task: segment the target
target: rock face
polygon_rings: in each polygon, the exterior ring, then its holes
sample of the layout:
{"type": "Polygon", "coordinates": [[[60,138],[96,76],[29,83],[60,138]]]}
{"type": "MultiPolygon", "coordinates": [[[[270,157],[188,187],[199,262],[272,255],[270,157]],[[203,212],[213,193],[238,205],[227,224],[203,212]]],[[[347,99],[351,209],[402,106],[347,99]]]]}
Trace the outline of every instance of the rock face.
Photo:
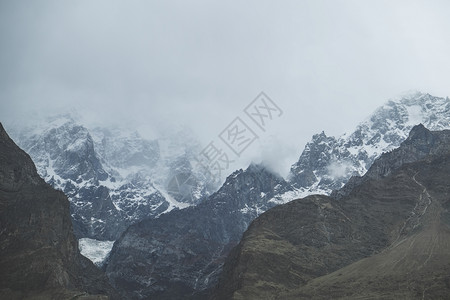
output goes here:
{"type": "MultiPolygon", "coordinates": [[[[353,133],[336,138],[327,136],[323,133],[314,136],[292,169],[287,182],[258,165],[233,173],[219,191],[209,196],[217,187],[202,175],[202,171],[195,169],[193,160],[201,149],[186,132],[173,137],[147,141],[136,133],[116,128],[87,128],[69,116],[59,116],[40,126],[15,132],[18,143],[29,153],[36,165],[39,174],[50,184],[68,195],[73,225],[77,238],[90,238],[100,240],[118,240],[109,260],[107,271],[114,285],[123,290],[125,297],[139,299],[153,296],[164,299],[202,298],[216,284],[224,259],[254,218],[276,205],[286,203],[303,195],[319,192],[328,194],[340,188],[350,179],[344,188],[332,194],[333,199],[345,198],[367,179],[374,180],[392,173],[394,168],[430,154],[426,150],[436,141],[431,137],[420,147],[412,147],[411,157],[401,155],[370,170],[366,179],[359,178],[383,152],[391,151],[407,138],[411,127],[421,122],[433,130],[448,128],[450,121],[450,100],[423,94],[417,94],[395,101],[390,101],[357,127],[353,133]],[[172,209],[198,205],[198,207],[176,211],[172,209]],[[130,224],[135,224],[122,234],[130,224]]],[[[422,130],[416,127],[418,135],[428,135],[422,130]]],[[[313,202],[330,201],[315,197],[313,202]]]]}
{"type": "Polygon", "coordinates": [[[362,176],[382,153],[391,151],[399,146],[407,137],[412,127],[420,123],[424,124],[430,130],[439,130],[450,129],[450,99],[435,97],[428,94],[416,93],[394,101],[390,101],[378,109],[366,120],[359,125],[353,133],[343,135],[337,138],[327,136],[324,132],[314,135],[311,141],[306,146],[298,161],[292,166],[289,178],[290,182],[305,195],[316,193],[329,194],[334,190],[338,190],[353,176],[362,176]]]}
{"type": "MultiPolygon", "coordinates": [[[[240,237],[252,220],[268,209],[278,204],[284,204],[303,195],[319,191],[330,194],[332,189],[340,188],[350,177],[366,172],[374,160],[384,151],[392,150],[408,137],[409,131],[417,120],[425,120],[435,128],[443,128],[450,125],[441,120],[449,120],[450,105],[448,99],[438,98],[429,95],[417,94],[395,102],[391,101],[379,109],[352,134],[338,139],[327,136],[323,133],[313,137],[313,142],[307,145],[298,163],[294,165],[288,182],[280,180],[275,188],[271,185],[265,186],[255,183],[247,184],[247,180],[254,177],[252,168],[232,174],[219,191],[198,207],[162,215],[158,220],[141,222],[133,226],[120,238],[112,252],[107,271],[115,286],[126,291],[126,296],[138,299],[156,295],[162,299],[182,299],[188,295],[198,298],[214,285],[224,257],[228,254],[230,248],[240,237]],[[200,263],[193,259],[185,259],[185,254],[198,255],[200,263]],[[151,249],[152,257],[147,256],[149,252],[144,249],[151,249]],[[211,236],[216,236],[216,241],[209,240],[211,236]]],[[[273,177],[265,171],[259,173],[259,178],[269,178],[273,177]]],[[[351,190],[351,184],[345,188],[351,190]]],[[[337,199],[340,195],[333,194],[337,199]]]]}
{"type": "Polygon", "coordinates": [[[214,299],[425,299],[444,299],[450,291],[448,276],[450,269],[450,206],[448,196],[450,192],[450,131],[432,132],[420,125],[414,127],[406,141],[398,148],[376,160],[364,177],[340,194],[339,200],[326,196],[311,196],[278,206],[259,216],[249,227],[238,246],[232,250],[226,261],[220,282],[214,294],[214,299]]]}
{"type": "Polygon", "coordinates": [[[154,218],[175,208],[182,208],[199,203],[203,198],[211,193],[216,187],[208,178],[204,178],[191,164],[194,156],[200,152],[194,139],[184,132],[164,139],[152,140],[143,139],[137,132],[121,128],[87,128],[70,115],[57,115],[47,119],[41,125],[37,124],[34,128],[20,128],[20,126],[12,126],[14,139],[30,155],[37,167],[39,175],[55,188],[61,190],[69,197],[71,214],[76,236],[80,238],[90,238],[100,240],[116,240],[129,225],[146,218],[154,218]],[[176,186],[172,188],[171,179],[180,174],[187,176],[193,175],[190,183],[190,190],[182,191],[176,186]]]}
{"type": "Polygon", "coordinates": [[[162,215],[157,219],[143,221],[129,227],[114,245],[107,263],[106,272],[112,283],[128,299],[202,299],[207,297],[208,290],[216,284],[224,260],[231,248],[237,244],[248,225],[258,214],[276,205],[273,195],[286,193],[290,187],[281,177],[275,175],[258,165],[252,165],[247,169],[237,171],[228,177],[224,185],[206,201],[196,206],[162,215]]]}
{"type": "Polygon", "coordinates": [[[40,178],[32,161],[26,153],[16,146],[0,124],[0,299],[22,299],[26,298],[51,299],[72,299],[78,295],[82,299],[90,299],[92,295],[98,295],[97,299],[108,299],[107,294],[111,294],[113,290],[109,285],[105,276],[88,260],[79,253],[78,244],[73,232],[67,197],[61,192],[55,190],[40,178]]]}
{"type": "MultiPolygon", "coordinates": [[[[183,131],[168,137],[151,140],[143,138],[134,131],[118,128],[86,127],[72,115],[58,115],[45,120],[43,125],[35,124],[32,129],[11,125],[13,138],[32,158],[41,177],[55,188],[61,190],[70,198],[72,219],[77,237],[101,240],[116,240],[129,225],[147,218],[155,218],[173,209],[196,205],[220,187],[195,165],[195,158],[202,149],[189,132],[183,131]]],[[[354,132],[337,138],[327,136],[323,133],[315,135],[311,142],[307,144],[297,163],[293,164],[288,180],[296,189],[296,195],[305,196],[314,193],[330,194],[332,190],[340,189],[352,176],[364,174],[378,156],[399,146],[407,137],[413,125],[422,123],[433,131],[448,128],[450,121],[450,100],[419,93],[386,104],[358,126],[354,132]]],[[[293,199],[293,192],[288,195],[277,195],[277,203],[281,204],[293,199]]]]}
{"type": "Polygon", "coordinates": [[[381,155],[376,164],[372,165],[363,177],[356,176],[351,178],[345,186],[341,190],[335,191],[330,195],[334,198],[339,199],[349,194],[354,187],[359,185],[364,181],[370,179],[376,179],[384,177],[388,175],[393,171],[405,164],[421,160],[430,155],[437,155],[445,153],[449,150],[449,143],[448,136],[444,135],[437,135],[432,133],[421,124],[413,127],[407,139],[402,143],[400,148],[395,149],[387,153],[381,155]]]}

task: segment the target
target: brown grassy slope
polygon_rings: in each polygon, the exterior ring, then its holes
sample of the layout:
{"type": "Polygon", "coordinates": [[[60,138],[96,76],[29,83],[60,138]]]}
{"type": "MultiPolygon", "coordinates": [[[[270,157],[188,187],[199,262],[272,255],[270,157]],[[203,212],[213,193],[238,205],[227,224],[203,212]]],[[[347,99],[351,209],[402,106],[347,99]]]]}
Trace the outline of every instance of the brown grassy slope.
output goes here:
{"type": "Polygon", "coordinates": [[[238,247],[232,251],[224,267],[224,273],[214,297],[218,299],[356,299],[423,299],[440,299],[450,292],[449,278],[450,270],[450,232],[448,228],[450,201],[450,159],[448,155],[430,158],[406,165],[384,178],[368,180],[353,190],[351,194],[339,201],[323,196],[312,196],[277,207],[260,216],[249,228],[238,247]]]}
{"type": "Polygon", "coordinates": [[[449,157],[436,160],[429,164],[422,163],[419,171],[413,178],[417,185],[423,188],[419,198],[423,204],[419,211],[424,213],[416,221],[413,214],[405,222],[403,228],[412,227],[409,234],[400,233],[390,246],[380,253],[371,257],[359,261],[332,273],[312,280],[302,287],[280,296],[281,299],[301,299],[305,298],[320,299],[450,299],[450,235],[449,220],[450,190],[449,157]]]}

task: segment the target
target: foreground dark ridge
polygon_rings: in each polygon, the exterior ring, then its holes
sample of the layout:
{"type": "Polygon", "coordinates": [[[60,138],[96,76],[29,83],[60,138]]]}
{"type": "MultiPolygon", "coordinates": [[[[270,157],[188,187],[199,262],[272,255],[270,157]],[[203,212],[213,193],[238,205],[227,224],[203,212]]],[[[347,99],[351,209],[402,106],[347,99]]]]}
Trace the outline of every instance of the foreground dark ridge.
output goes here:
{"type": "Polygon", "coordinates": [[[397,149],[384,155],[374,163],[368,174],[341,193],[339,199],[325,196],[311,196],[271,209],[256,219],[245,233],[240,243],[227,258],[221,280],[215,294],[217,299],[447,299],[450,292],[450,189],[450,131],[430,132],[422,126],[415,126],[408,139],[397,149]]]}
{"type": "Polygon", "coordinates": [[[69,203],[67,197],[61,192],[55,190],[47,184],[38,176],[35,166],[28,155],[13,143],[0,123],[0,299],[103,299],[114,298],[114,292],[107,282],[106,277],[86,258],[80,255],[77,241],[74,237],[69,209],[69,203]]]}

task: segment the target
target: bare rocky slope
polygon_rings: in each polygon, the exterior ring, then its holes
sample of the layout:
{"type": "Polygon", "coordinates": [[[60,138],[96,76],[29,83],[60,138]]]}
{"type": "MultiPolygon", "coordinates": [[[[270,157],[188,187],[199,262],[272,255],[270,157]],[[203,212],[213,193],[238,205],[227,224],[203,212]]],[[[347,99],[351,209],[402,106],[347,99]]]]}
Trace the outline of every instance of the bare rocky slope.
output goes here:
{"type": "Polygon", "coordinates": [[[69,201],[63,193],[54,189],[40,178],[30,157],[13,142],[0,124],[0,299],[102,299],[115,298],[115,292],[108,283],[105,275],[99,270],[86,258],[79,253],[77,240],[74,235],[69,210],[69,201]]]}
{"type": "Polygon", "coordinates": [[[106,272],[112,283],[126,299],[206,299],[210,290],[216,283],[226,256],[239,241],[243,233],[250,223],[258,214],[258,207],[262,212],[277,204],[271,201],[274,195],[284,193],[291,187],[279,176],[275,175],[261,165],[251,165],[245,170],[239,170],[230,175],[222,187],[208,199],[196,206],[164,214],[157,219],[149,219],[130,226],[115,243],[107,261],[106,272]]]}
{"type": "Polygon", "coordinates": [[[238,246],[232,250],[226,261],[221,279],[214,296],[215,299],[445,299],[450,291],[449,271],[450,267],[450,131],[432,132],[420,125],[413,128],[407,140],[397,149],[382,155],[372,166],[366,175],[350,184],[334,197],[322,196],[311,196],[278,206],[261,215],[252,223],[238,246]]]}
{"type": "MultiPolygon", "coordinates": [[[[196,205],[219,188],[218,184],[201,169],[196,167],[195,158],[203,148],[188,130],[182,130],[172,135],[151,140],[142,137],[136,131],[119,127],[87,127],[75,114],[51,115],[43,121],[38,119],[32,121],[33,127],[24,126],[21,122],[5,125],[16,143],[31,156],[41,177],[55,188],[63,191],[68,196],[76,237],[115,241],[128,226],[147,218],[155,218],[173,209],[196,205]],[[187,182],[179,187],[179,180],[187,182]]],[[[422,123],[431,130],[450,129],[450,99],[422,93],[414,93],[386,103],[358,125],[355,130],[338,137],[328,136],[323,132],[315,135],[305,147],[297,162],[293,164],[288,180],[296,189],[296,193],[303,196],[319,193],[328,195],[333,190],[340,189],[352,175],[362,176],[382,153],[395,149],[407,136],[413,126],[422,123]]],[[[279,204],[293,199],[288,195],[279,204]]]]}
{"type": "MultiPolygon", "coordinates": [[[[32,129],[16,130],[17,142],[31,155],[43,179],[54,187],[63,191],[69,198],[75,236],[94,245],[91,250],[100,250],[95,240],[118,240],[108,263],[107,271],[114,285],[124,290],[127,297],[142,298],[153,296],[182,299],[188,294],[194,299],[207,294],[207,290],[215,285],[225,258],[252,220],[271,207],[314,193],[330,194],[333,189],[339,189],[353,176],[348,185],[331,196],[336,199],[344,197],[363,181],[357,175],[363,175],[382,152],[391,151],[406,139],[412,126],[421,122],[433,130],[448,128],[450,121],[450,99],[418,93],[385,104],[359,125],[353,133],[336,138],[320,134],[314,136],[292,168],[290,176],[286,181],[260,166],[234,172],[218,192],[208,197],[214,189],[200,176],[201,172],[192,168],[192,158],[198,151],[195,145],[185,146],[185,142],[191,140],[188,136],[149,141],[132,132],[101,128],[87,128],[67,116],[60,116],[32,129]],[[180,186],[172,184],[192,176],[200,180],[180,186]],[[200,203],[199,207],[170,211],[200,203]],[[120,235],[131,224],[135,224],[123,236],[120,235]],[[197,257],[194,264],[188,257],[197,257]]],[[[103,256],[97,262],[104,263],[103,256]]]]}
{"type": "MultiPolygon", "coordinates": [[[[303,195],[308,195],[314,192],[329,194],[331,190],[340,188],[353,175],[351,183],[343,189],[341,193],[346,193],[361,182],[357,176],[367,171],[374,159],[384,152],[391,151],[406,139],[414,121],[422,120],[433,128],[441,129],[449,127],[450,99],[417,93],[396,101],[391,101],[379,109],[358,127],[355,132],[337,139],[320,134],[313,137],[313,141],[306,146],[298,162],[292,166],[290,178],[286,181],[273,175],[262,167],[253,166],[230,175],[222,187],[197,207],[171,212],[151,221],[147,220],[130,227],[115,244],[108,262],[107,273],[115,286],[123,291],[127,297],[138,299],[153,297],[160,299],[199,299],[200,295],[206,297],[208,290],[215,286],[225,258],[231,249],[239,240],[251,221],[265,211],[277,205],[286,203],[303,195]]],[[[334,192],[333,197],[337,198],[343,196],[334,192]]],[[[398,160],[402,164],[407,160],[398,160]]]]}

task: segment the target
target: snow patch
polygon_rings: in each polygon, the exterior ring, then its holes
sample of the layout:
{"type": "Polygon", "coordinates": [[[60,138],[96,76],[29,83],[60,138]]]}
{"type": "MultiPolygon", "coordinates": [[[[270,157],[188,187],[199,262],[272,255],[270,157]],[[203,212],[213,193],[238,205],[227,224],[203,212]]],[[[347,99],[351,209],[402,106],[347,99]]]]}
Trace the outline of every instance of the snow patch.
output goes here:
{"type": "Polygon", "coordinates": [[[87,238],[80,238],[79,241],[79,249],[81,254],[86,257],[93,262],[96,266],[101,266],[109,254],[113,246],[114,241],[103,241],[87,238]]]}
{"type": "Polygon", "coordinates": [[[305,191],[304,189],[295,189],[286,192],[280,195],[277,195],[268,201],[269,202],[274,203],[277,205],[284,204],[296,199],[303,198],[311,194],[309,191],[305,191]]]}

